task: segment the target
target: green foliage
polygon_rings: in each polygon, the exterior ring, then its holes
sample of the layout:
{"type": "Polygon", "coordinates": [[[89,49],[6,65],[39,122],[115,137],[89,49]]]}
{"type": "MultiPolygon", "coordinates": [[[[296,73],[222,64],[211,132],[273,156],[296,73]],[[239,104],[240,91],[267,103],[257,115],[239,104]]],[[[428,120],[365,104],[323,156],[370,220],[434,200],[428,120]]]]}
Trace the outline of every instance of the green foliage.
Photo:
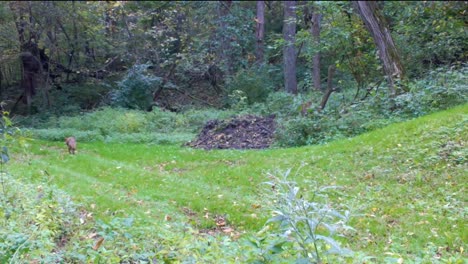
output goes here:
{"type": "Polygon", "coordinates": [[[228,104],[237,107],[242,97],[246,97],[246,103],[244,98],[243,100],[243,104],[247,103],[250,105],[257,102],[264,102],[270,93],[277,87],[278,69],[275,67],[265,65],[261,67],[253,67],[248,69],[240,70],[232,79],[227,86],[228,93],[230,94],[228,104]]]}
{"type": "Polygon", "coordinates": [[[10,146],[15,139],[15,135],[16,136],[18,131],[17,128],[13,127],[13,123],[9,117],[9,113],[4,111],[1,113],[0,126],[0,138],[1,156],[0,163],[2,166],[2,174],[3,172],[3,165],[9,161],[8,147],[10,146]]]}
{"type": "Polygon", "coordinates": [[[63,114],[74,113],[78,112],[71,109],[67,109],[77,105],[81,109],[92,109],[96,107],[100,104],[102,99],[109,91],[110,87],[104,83],[95,80],[91,80],[86,83],[63,85],[63,93],[56,91],[55,94],[54,104],[58,106],[55,108],[61,110],[63,114]],[[65,92],[66,98],[61,97],[65,92]]]}
{"type": "Polygon", "coordinates": [[[314,130],[319,130],[320,132],[320,127],[314,125],[314,121],[309,118],[299,117],[287,119],[280,119],[276,122],[280,124],[279,125],[275,134],[276,143],[280,146],[298,146],[307,145],[309,137],[314,134],[314,130]]]}
{"type": "Polygon", "coordinates": [[[34,129],[30,130],[32,136],[36,138],[41,139],[52,141],[64,141],[66,137],[74,136],[78,141],[101,141],[105,138],[102,135],[99,130],[90,130],[82,131],[73,129],[51,128],[49,129],[34,129]]]}
{"type": "MultiPolygon", "coordinates": [[[[191,110],[181,113],[176,113],[162,110],[158,108],[154,108],[151,112],[135,110],[126,110],[119,108],[104,107],[96,111],[74,116],[51,117],[40,122],[33,128],[27,128],[36,138],[54,141],[63,141],[65,137],[73,136],[80,142],[102,141],[111,142],[152,143],[169,144],[178,144],[191,140],[195,134],[203,127],[208,120],[217,119],[224,119],[236,114],[232,111],[225,111],[213,109],[195,110],[191,110]]],[[[18,119],[21,123],[28,124],[29,119],[18,119]]]]}
{"type": "MultiPolygon", "coordinates": [[[[44,79],[53,107],[49,110],[47,96],[39,81],[31,111],[45,114],[76,113],[84,109],[94,109],[106,102],[103,95],[110,89],[103,84],[112,84],[113,78],[118,78],[122,70],[131,68],[112,95],[114,105],[134,109],[147,109],[152,105],[151,94],[162,82],[161,77],[165,76],[184,89],[201,89],[214,79],[221,90],[228,93],[215,94],[215,89],[203,91],[209,96],[227,98],[227,104],[245,110],[244,102],[238,100],[246,96],[248,105],[264,101],[272,91],[282,90],[281,54],[284,41],[281,32],[282,24],[282,2],[269,2],[265,12],[265,66],[253,67],[256,40],[254,22],[255,2],[233,2],[228,5],[218,2],[193,2],[147,3],[130,1],[114,3],[102,2],[85,3],[76,1],[71,5],[59,2],[33,2],[27,5],[29,12],[21,13],[26,6],[23,2],[14,2],[0,5],[1,20],[0,31],[0,55],[3,95],[15,102],[22,91],[16,89],[22,77],[17,52],[28,43],[19,43],[20,39],[32,39],[51,61],[47,64],[49,68],[43,68],[43,73],[50,71],[50,78],[44,79]],[[23,15],[26,21],[33,18],[37,23],[27,24],[23,30],[24,36],[19,39],[16,30],[11,30],[23,15]],[[207,78],[207,70],[214,66],[220,69],[215,79],[207,78]],[[144,62],[152,63],[154,76],[148,76],[144,71],[144,62]],[[234,95],[242,90],[243,95],[234,95]],[[51,40],[50,34],[56,34],[51,40]]],[[[303,8],[297,8],[298,18],[297,46],[299,88],[306,91],[311,88],[310,75],[313,56],[321,52],[321,81],[325,82],[328,65],[335,65],[337,69],[335,79],[352,85],[340,85],[343,90],[352,89],[356,83],[361,89],[382,79],[382,67],[377,55],[374,41],[352,8],[352,3],[344,1],[305,2],[308,11],[322,14],[321,24],[320,43],[316,43],[311,35],[310,23],[306,23],[303,8]]],[[[405,71],[410,78],[419,78],[436,67],[466,61],[465,2],[413,2],[390,2],[379,5],[389,22],[391,33],[401,54],[405,71]]],[[[17,113],[26,113],[25,105],[19,104],[16,108],[17,113]]]]}
{"type": "Polygon", "coordinates": [[[183,133],[179,132],[174,134],[162,133],[145,133],[123,134],[116,134],[110,135],[104,138],[104,142],[115,143],[125,142],[128,143],[149,143],[157,145],[170,145],[179,144],[190,141],[194,138],[194,133],[183,133]]]}
{"type": "MultiPolygon", "coordinates": [[[[242,151],[234,150],[217,150],[207,151],[173,146],[100,142],[80,143],[78,155],[67,155],[63,142],[33,141],[27,153],[14,153],[17,158],[10,160],[12,180],[26,182],[30,185],[16,187],[7,192],[16,204],[40,203],[52,204],[56,210],[44,208],[44,214],[49,218],[39,218],[45,230],[66,230],[64,239],[54,240],[52,234],[39,241],[32,254],[19,250],[17,255],[23,262],[106,263],[124,262],[225,263],[294,263],[303,252],[294,233],[284,238],[284,230],[272,223],[265,224],[275,206],[284,205],[286,209],[280,210],[297,216],[298,212],[282,202],[286,198],[294,204],[315,204],[333,208],[343,215],[347,205],[359,214],[353,216],[349,224],[356,230],[345,234],[347,239],[330,236],[355,252],[351,259],[338,255],[327,254],[328,246],[324,243],[319,253],[324,263],[394,263],[399,261],[414,260],[420,263],[464,263],[466,247],[465,194],[467,125],[468,104],[453,109],[397,124],[353,138],[331,142],[325,145],[298,148],[242,151]],[[288,175],[291,185],[275,184],[275,190],[285,190],[277,193],[264,189],[265,172],[283,171],[300,167],[300,173],[288,175]],[[55,188],[59,188],[82,205],[75,208],[80,215],[72,214],[72,223],[51,200],[60,195],[55,188]],[[342,186],[338,189],[326,189],[327,197],[315,196],[317,186],[342,186]],[[219,228],[213,218],[216,214],[225,216],[227,225],[219,228]],[[295,198],[282,196],[295,187],[300,188],[295,198]],[[99,237],[106,238],[98,251],[92,249],[99,237]],[[42,192],[45,198],[37,199],[42,192]],[[54,219],[55,225],[46,219],[54,219]]],[[[8,245],[16,249],[30,237],[22,223],[35,224],[36,219],[27,205],[28,210],[14,216],[16,220],[0,231],[21,235],[8,237],[8,245]]],[[[326,228],[319,228],[316,234],[329,236],[326,228]]]]}
{"type": "Polygon", "coordinates": [[[22,135],[20,130],[14,126],[12,121],[9,116],[9,112],[3,111],[1,112],[0,127],[0,189],[0,218],[4,218],[4,220],[8,220],[11,217],[12,211],[14,208],[14,200],[11,199],[10,194],[8,188],[9,188],[7,178],[9,175],[6,164],[10,161],[10,148],[20,148],[26,146],[26,138],[22,135]]]}
{"type": "Polygon", "coordinates": [[[117,106],[133,109],[148,110],[153,103],[153,99],[152,95],[156,87],[162,84],[162,78],[154,76],[150,76],[147,71],[149,64],[141,64],[137,65],[134,65],[127,73],[123,80],[118,83],[118,90],[114,91],[111,96],[113,104],[117,106]]]}
{"type": "Polygon", "coordinates": [[[41,260],[47,262],[54,262],[57,258],[53,252],[57,243],[63,239],[66,240],[75,232],[75,228],[79,227],[79,209],[77,205],[71,201],[70,197],[53,187],[47,184],[43,185],[25,184],[2,172],[2,178],[4,185],[5,193],[2,195],[7,204],[3,203],[0,209],[0,217],[2,218],[0,232],[0,261],[3,263],[10,262],[28,262],[36,260],[41,260]]]}
{"type": "Polygon", "coordinates": [[[206,124],[207,121],[217,119],[226,119],[231,117],[237,114],[237,112],[229,109],[225,110],[213,109],[201,109],[199,110],[194,109],[178,114],[178,119],[186,119],[186,125],[190,132],[198,133],[202,127],[206,124]]]}
{"type": "Polygon", "coordinates": [[[247,100],[248,99],[245,92],[241,90],[234,90],[228,95],[228,99],[230,107],[230,108],[236,111],[241,111],[247,108],[248,105],[247,100]]]}
{"type": "Polygon", "coordinates": [[[268,92],[264,101],[246,105],[246,93],[240,90],[231,94],[233,108],[226,110],[208,109],[192,110],[176,113],[154,108],[151,112],[118,108],[104,107],[96,111],[69,117],[65,116],[59,117],[44,115],[40,118],[17,118],[18,123],[35,127],[32,131],[38,138],[62,141],[65,136],[75,135],[81,141],[99,141],[116,142],[120,140],[124,142],[148,142],[181,143],[185,139],[198,132],[208,120],[228,118],[239,113],[249,113],[263,115],[275,114],[277,123],[276,138],[276,146],[298,146],[324,143],[336,139],[353,136],[383,127],[389,124],[416,117],[464,103],[467,99],[467,90],[466,85],[467,67],[464,65],[447,68],[439,68],[430,72],[426,78],[408,82],[409,92],[390,98],[383,89],[376,88],[363,100],[358,100],[362,95],[362,91],[353,102],[356,93],[351,90],[344,90],[332,93],[327,106],[322,112],[317,110],[322,94],[315,90],[307,95],[294,95],[283,92],[268,92]],[[312,102],[306,116],[300,115],[303,103],[308,101],[312,102]]]}
{"type": "Polygon", "coordinates": [[[466,32],[466,26],[463,19],[466,9],[466,5],[461,2],[436,2],[408,2],[402,3],[390,2],[386,5],[384,10],[393,23],[393,27],[396,44],[403,53],[404,64],[410,76],[421,76],[426,70],[446,64],[466,60],[466,43],[468,39],[466,32]]]}
{"type": "Polygon", "coordinates": [[[279,91],[281,92],[274,92],[269,94],[265,102],[261,103],[257,103],[251,106],[251,111],[255,112],[262,115],[268,115],[273,113],[277,116],[281,117],[294,116],[299,112],[299,107],[302,103],[304,99],[300,94],[296,96],[290,93],[279,91]]]}
{"type": "MultiPolygon", "coordinates": [[[[280,176],[270,175],[271,181],[267,182],[273,191],[270,195],[269,200],[275,201],[273,215],[266,223],[279,223],[278,230],[272,230],[271,232],[280,232],[280,235],[285,239],[284,242],[293,240],[293,252],[297,251],[297,258],[296,262],[303,263],[322,263],[325,254],[335,254],[339,256],[351,256],[353,252],[348,249],[342,247],[336,238],[345,235],[346,231],[353,229],[345,224],[349,221],[350,214],[348,210],[342,212],[333,207],[328,200],[329,193],[339,188],[335,186],[329,186],[321,187],[314,183],[305,183],[311,190],[300,192],[300,188],[297,183],[288,179],[291,170],[288,170],[280,176]],[[302,197],[306,195],[309,197],[302,197]]],[[[338,205],[340,208],[344,205],[338,205]]]]}
{"type": "Polygon", "coordinates": [[[465,84],[467,80],[467,65],[461,67],[441,68],[430,72],[426,78],[408,83],[411,91],[391,98],[384,92],[375,91],[371,96],[364,100],[352,102],[353,93],[347,92],[342,92],[342,97],[337,93],[332,94],[327,108],[323,111],[317,111],[313,104],[307,116],[298,116],[299,111],[291,112],[289,116],[281,116],[277,119],[278,127],[276,134],[276,145],[281,146],[298,146],[310,144],[319,144],[346,137],[350,137],[382,127],[392,123],[417,117],[468,102],[468,90],[465,84]],[[346,100],[353,103],[346,103],[346,100]]]}

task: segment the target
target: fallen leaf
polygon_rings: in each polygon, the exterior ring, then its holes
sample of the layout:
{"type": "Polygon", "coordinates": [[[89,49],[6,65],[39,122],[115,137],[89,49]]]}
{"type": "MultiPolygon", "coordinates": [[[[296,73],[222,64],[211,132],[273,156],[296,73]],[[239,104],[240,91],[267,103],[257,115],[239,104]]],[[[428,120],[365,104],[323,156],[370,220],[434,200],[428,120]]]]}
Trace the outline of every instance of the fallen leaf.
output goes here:
{"type": "Polygon", "coordinates": [[[221,229],[223,230],[222,231],[225,233],[230,233],[234,231],[235,230],[229,227],[225,227],[221,229]]]}
{"type": "Polygon", "coordinates": [[[253,203],[252,208],[256,209],[261,208],[261,205],[259,204],[254,204],[253,203]]]}
{"type": "Polygon", "coordinates": [[[216,220],[216,224],[218,227],[221,226],[225,226],[226,224],[226,219],[225,221],[224,217],[217,217],[216,220]]]}
{"type": "Polygon", "coordinates": [[[102,236],[101,239],[100,237],[94,246],[93,245],[93,250],[96,250],[97,251],[100,247],[102,244],[104,240],[104,239],[102,236]]]}

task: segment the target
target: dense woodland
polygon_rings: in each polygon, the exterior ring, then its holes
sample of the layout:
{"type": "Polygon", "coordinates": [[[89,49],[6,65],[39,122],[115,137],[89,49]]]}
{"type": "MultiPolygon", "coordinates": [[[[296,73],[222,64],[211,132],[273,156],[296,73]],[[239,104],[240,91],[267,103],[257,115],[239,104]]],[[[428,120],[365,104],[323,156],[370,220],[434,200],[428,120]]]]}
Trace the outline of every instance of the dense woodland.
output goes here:
{"type": "Polygon", "coordinates": [[[466,198],[462,197],[466,186],[466,104],[468,100],[468,1],[0,1],[0,60],[1,152],[0,263],[26,263],[407,263],[464,263],[466,259],[466,198]],[[79,142],[76,155],[66,153],[63,139],[72,136],[79,142]],[[204,151],[195,149],[266,149],[258,152],[204,151]],[[357,211],[351,227],[344,224],[353,208],[357,211]],[[344,195],[335,193],[335,185],[344,185],[344,195]],[[270,189],[260,188],[266,180],[270,189]],[[273,197],[263,194],[273,189],[273,197]]]}
{"type": "Polygon", "coordinates": [[[65,114],[94,109],[107,105],[151,111],[154,107],[177,112],[196,107],[232,108],[241,103],[250,105],[265,102],[272,93],[280,91],[303,95],[304,108],[325,109],[331,93],[354,93],[353,97],[340,103],[354,104],[376,94],[380,88],[386,91],[389,100],[412,90],[410,80],[425,78],[429,72],[444,66],[460,69],[467,57],[466,1],[431,2],[383,2],[244,1],[164,2],[140,1],[66,2],[44,1],[9,1],[0,3],[1,24],[0,33],[0,90],[5,109],[14,114],[60,113],[65,114]]]}

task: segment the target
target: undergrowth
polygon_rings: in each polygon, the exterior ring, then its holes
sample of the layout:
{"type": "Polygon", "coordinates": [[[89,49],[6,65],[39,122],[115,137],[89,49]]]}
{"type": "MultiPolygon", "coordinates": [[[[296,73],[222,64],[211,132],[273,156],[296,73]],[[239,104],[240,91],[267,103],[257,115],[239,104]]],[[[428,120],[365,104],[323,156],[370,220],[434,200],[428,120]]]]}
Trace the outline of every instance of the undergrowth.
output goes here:
{"type": "Polygon", "coordinates": [[[229,95],[231,109],[219,110],[215,109],[193,110],[177,113],[155,108],[151,111],[131,110],[123,108],[104,107],[94,111],[70,116],[62,116],[50,115],[46,113],[28,117],[17,116],[15,121],[25,129],[30,130],[36,138],[48,140],[59,140],[72,135],[81,141],[127,142],[165,144],[179,144],[193,139],[207,121],[215,119],[226,119],[235,115],[254,114],[266,116],[274,114],[276,119],[275,147],[285,147],[320,144],[343,138],[351,137],[392,124],[449,108],[467,102],[468,89],[466,85],[468,69],[465,65],[460,67],[440,68],[429,73],[426,78],[408,83],[409,92],[390,98],[384,87],[371,89],[365,99],[359,99],[363,94],[356,95],[353,89],[343,89],[339,92],[332,93],[327,106],[323,111],[317,111],[323,93],[315,91],[307,95],[293,95],[282,92],[271,92],[263,94],[265,100],[256,100],[248,103],[245,91],[235,90],[229,95]],[[303,104],[308,101],[312,102],[310,108],[302,116],[303,104]]]}
{"type": "MultiPolygon", "coordinates": [[[[138,262],[269,263],[291,263],[306,256],[312,262],[313,239],[306,237],[307,244],[304,250],[300,244],[302,233],[295,234],[288,223],[305,223],[304,215],[287,205],[313,204],[327,210],[307,211],[307,216],[317,219],[313,212],[337,212],[344,217],[348,209],[353,217],[345,224],[354,228],[329,234],[326,227],[318,227],[317,233],[306,233],[304,237],[317,235],[328,236],[354,252],[351,256],[326,254],[333,246],[330,240],[314,240],[320,243],[319,254],[323,263],[462,263],[467,252],[464,243],[467,238],[463,192],[466,187],[466,121],[467,105],[407,122],[395,125],[350,139],[335,141],[323,146],[257,151],[206,151],[170,146],[96,142],[79,144],[77,155],[68,155],[63,142],[32,141],[27,152],[16,152],[9,169],[16,179],[28,182],[29,186],[13,188],[21,191],[14,203],[19,209],[25,198],[38,206],[30,210],[44,210],[50,219],[57,219],[56,225],[42,225],[53,230],[73,230],[67,241],[59,246],[55,235],[46,237],[40,256],[21,252],[23,258],[32,261],[54,256],[68,262],[138,262]],[[294,172],[300,162],[301,173],[290,176],[291,188],[265,188],[266,174],[291,168],[294,172]],[[54,185],[67,193],[78,206],[80,214],[69,219],[53,201],[60,192],[52,191],[54,185]],[[313,199],[316,186],[342,186],[326,190],[326,199],[313,199]],[[279,216],[278,211],[288,216],[282,227],[266,220],[279,216]],[[40,189],[46,194],[51,194],[52,198],[36,200],[40,189]],[[286,195],[288,190],[295,190],[296,185],[300,191],[295,197],[286,195]],[[220,216],[224,219],[221,225],[214,220],[220,216]],[[50,203],[56,210],[45,209],[50,203]]],[[[35,218],[18,220],[33,226],[37,226],[35,218]]],[[[327,218],[329,227],[340,219],[327,218]]],[[[8,198],[15,192],[8,190],[8,198]]],[[[31,213],[23,217],[37,217],[31,213]]],[[[14,244],[15,252],[20,244],[14,244]]]]}
{"type": "Polygon", "coordinates": [[[116,142],[149,143],[160,144],[178,144],[191,140],[201,127],[209,120],[220,118],[223,119],[233,115],[234,113],[230,111],[223,111],[211,109],[207,110],[191,110],[181,114],[166,111],[156,108],[150,112],[135,110],[129,110],[118,108],[104,107],[99,110],[74,116],[51,117],[46,121],[34,124],[31,118],[16,117],[16,122],[22,126],[31,125],[31,127],[22,129],[31,132],[33,136],[40,139],[56,141],[62,141],[65,137],[74,136],[80,141],[85,142],[95,141],[116,142]]]}

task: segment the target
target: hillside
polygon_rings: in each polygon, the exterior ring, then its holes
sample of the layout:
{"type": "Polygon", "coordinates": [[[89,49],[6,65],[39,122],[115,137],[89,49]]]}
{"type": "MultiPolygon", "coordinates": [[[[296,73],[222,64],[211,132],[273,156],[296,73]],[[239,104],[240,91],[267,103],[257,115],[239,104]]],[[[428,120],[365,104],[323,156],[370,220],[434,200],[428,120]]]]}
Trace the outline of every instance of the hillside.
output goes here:
{"type": "MultiPolygon", "coordinates": [[[[89,214],[85,231],[68,235],[67,240],[58,250],[63,253],[77,250],[78,244],[93,245],[95,237],[88,233],[97,233],[106,237],[104,260],[110,256],[126,254],[130,256],[147,253],[161,259],[170,256],[176,260],[202,259],[209,256],[206,263],[246,261],[251,261],[257,253],[237,242],[263,228],[273,207],[266,195],[268,190],[263,183],[268,180],[267,173],[277,175],[291,167],[293,178],[299,183],[307,198],[310,194],[309,181],[313,180],[322,185],[335,185],[343,187],[342,192],[330,196],[332,204],[349,207],[354,216],[349,224],[356,230],[341,241],[356,253],[352,259],[360,263],[368,256],[377,263],[402,260],[410,260],[419,263],[452,261],[457,264],[466,259],[465,244],[468,239],[466,219],[466,205],[468,118],[468,104],[387,127],[349,139],[335,141],[325,145],[283,149],[257,150],[215,150],[209,151],[173,146],[134,144],[78,143],[77,156],[68,155],[63,142],[32,141],[27,152],[16,150],[7,169],[14,177],[38,186],[56,186],[71,196],[72,200],[82,205],[82,212],[89,214]],[[216,234],[217,220],[222,216],[230,230],[215,237],[216,247],[201,247],[199,234],[216,234]],[[133,218],[131,226],[117,225],[116,220],[133,218]],[[160,247],[151,247],[153,240],[159,241],[160,247]],[[127,238],[125,232],[132,235],[132,239],[127,238]],[[189,246],[197,248],[194,252],[189,246]]],[[[88,252],[81,248],[81,253],[89,259],[96,259],[96,254],[92,255],[88,245],[88,252]]],[[[278,260],[285,255],[277,255],[274,259],[278,260]]]]}

